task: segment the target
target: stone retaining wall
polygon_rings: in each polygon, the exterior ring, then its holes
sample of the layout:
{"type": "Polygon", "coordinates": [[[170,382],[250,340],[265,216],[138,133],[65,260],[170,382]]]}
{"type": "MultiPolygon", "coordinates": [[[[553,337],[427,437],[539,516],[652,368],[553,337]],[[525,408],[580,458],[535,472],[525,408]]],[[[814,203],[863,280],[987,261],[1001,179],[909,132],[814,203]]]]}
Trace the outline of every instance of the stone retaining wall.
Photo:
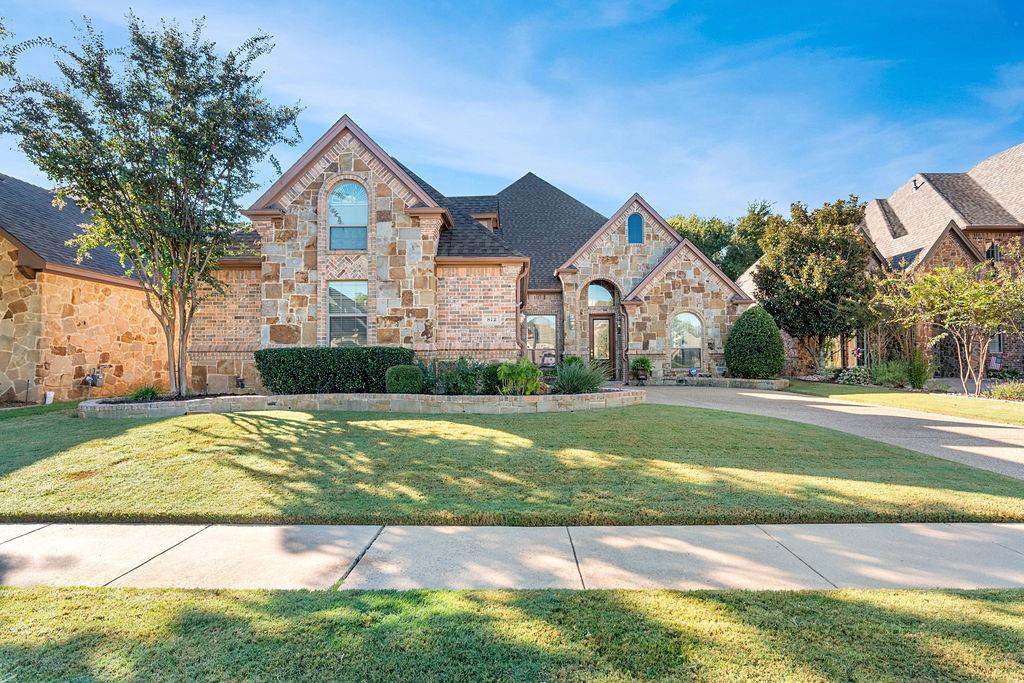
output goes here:
{"type": "Polygon", "coordinates": [[[754,379],[711,377],[680,377],[674,382],[665,382],[665,384],[676,384],[684,386],[707,387],[718,387],[744,389],[781,391],[786,389],[790,383],[787,379],[754,379]]]}
{"type": "Polygon", "coordinates": [[[566,395],[512,396],[450,396],[403,394],[315,394],[293,395],[239,395],[144,403],[105,403],[99,400],[84,401],[78,405],[80,417],[111,418],[134,417],[169,417],[195,413],[222,413],[242,411],[279,410],[331,410],[365,412],[429,413],[442,414],[464,413],[479,414],[518,414],[566,412],[628,406],[643,403],[646,399],[646,391],[635,389],[607,389],[598,393],[566,395]]]}

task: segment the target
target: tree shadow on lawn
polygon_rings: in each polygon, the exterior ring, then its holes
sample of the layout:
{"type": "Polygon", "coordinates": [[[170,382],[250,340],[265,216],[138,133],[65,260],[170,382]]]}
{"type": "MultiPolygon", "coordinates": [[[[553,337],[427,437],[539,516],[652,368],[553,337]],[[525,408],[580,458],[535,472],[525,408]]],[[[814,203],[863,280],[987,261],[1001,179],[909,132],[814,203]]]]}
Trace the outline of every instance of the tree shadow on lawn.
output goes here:
{"type": "Polygon", "coordinates": [[[6,635],[0,635],[0,668],[17,680],[221,680],[408,681],[682,680],[924,680],[975,681],[1019,679],[1024,673],[1024,599],[1022,591],[935,592],[891,591],[778,593],[633,591],[377,592],[308,593],[150,591],[65,589],[57,592],[0,593],[0,602],[23,618],[18,629],[4,616],[6,635]],[[63,619],[55,616],[62,610],[77,610],[63,619]]]}
{"type": "Polygon", "coordinates": [[[980,519],[1016,518],[999,502],[1024,496],[1024,483],[837,433],[837,452],[821,454],[817,440],[805,445],[791,435],[787,423],[769,422],[769,434],[745,424],[737,426],[727,413],[718,423],[704,425],[702,446],[675,445],[689,430],[677,429],[658,434],[622,432],[638,420],[608,420],[608,415],[589,414],[568,434],[550,432],[561,424],[557,416],[471,417],[318,413],[285,416],[263,413],[226,415],[234,426],[249,434],[260,458],[250,465],[232,457],[224,462],[263,482],[285,517],[371,523],[555,524],[694,523],[845,520],[980,519]],[[728,434],[728,445],[717,451],[714,440],[728,434]],[[879,451],[865,454],[865,446],[879,451]]]}
{"type": "Polygon", "coordinates": [[[68,519],[239,522],[550,524],[722,523],[828,521],[1017,520],[1023,517],[1024,484],[1005,477],[820,428],[726,412],[659,406],[645,406],[565,415],[470,416],[324,412],[256,412],[146,420],[82,420],[49,415],[75,424],[29,423],[0,462],[0,477],[6,474],[11,492],[21,486],[18,470],[57,455],[69,460],[25,484],[82,488],[82,505],[71,514],[21,514],[9,505],[7,519],[68,519]],[[73,448],[87,446],[99,464],[82,464],[73,448]],[[90,513],[89,500],[101,501],[108,507],[90,513]]]}

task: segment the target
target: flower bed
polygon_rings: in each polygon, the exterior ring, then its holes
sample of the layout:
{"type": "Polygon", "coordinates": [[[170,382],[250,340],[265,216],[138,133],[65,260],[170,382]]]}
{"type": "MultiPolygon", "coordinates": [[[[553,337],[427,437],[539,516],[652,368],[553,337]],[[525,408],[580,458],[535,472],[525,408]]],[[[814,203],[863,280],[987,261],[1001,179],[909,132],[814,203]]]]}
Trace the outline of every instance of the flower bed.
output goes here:
{"type": "Polygon", "coordinates": [[[109,418],[136,417],[169,417],[197,413],[219,413],[268,410],[330,410],[368,412],[507,414],[522,414],[578,411],[634,405],[645,402],[646,394],[643,390],[609,388],[596,393],[576,394],[553,394],[522,396],[479,395],[387,394],[351,393],[277,395],[237,395],[196,398],[175,401],[108,403],[98,400],[82,401],[77,408],[80,417],[109,418]]]}

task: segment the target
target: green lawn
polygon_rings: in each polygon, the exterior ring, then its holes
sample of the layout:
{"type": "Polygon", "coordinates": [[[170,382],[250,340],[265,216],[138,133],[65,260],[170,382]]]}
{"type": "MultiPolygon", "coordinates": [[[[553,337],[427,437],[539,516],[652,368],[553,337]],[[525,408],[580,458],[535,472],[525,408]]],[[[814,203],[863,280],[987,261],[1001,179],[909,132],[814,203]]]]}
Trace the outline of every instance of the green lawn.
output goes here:
{"type": "Polygon", "coordinates": [[[70,588],[66,589],[0,589],[0,681],[194,681],[198,680],[293,681],[648,681],[659,680],[828,682],[835,681],[1024,681],[1024,591],[846,591],[787,593],[634,591],[366,592],[249,592],[70,588]]]}
{"type": "Polygon", "coordinates": [[[855,521],[1024,520],[1024,482],[815,426],[734,413],[647,404],[624,409],[535,416],[417,416],[370,413],[268,412],[189,416],[158,420],[78,419],[69,410],[5,420],[0,441],[0,520],[158,520],[369,523],[500,524],[516,525],[855,521]]]}
{"type": "Polygon", "coordinates": [[[924,411],[957,417],[972,418],[1017,425],[1024,425],[1024,402],[1010,402],[968,397],[961,395],[912,392],[881,387],[866,386],[854,386],[793,380],[787,391],[801,394],[845,400],[859,403],[924,411]]]}

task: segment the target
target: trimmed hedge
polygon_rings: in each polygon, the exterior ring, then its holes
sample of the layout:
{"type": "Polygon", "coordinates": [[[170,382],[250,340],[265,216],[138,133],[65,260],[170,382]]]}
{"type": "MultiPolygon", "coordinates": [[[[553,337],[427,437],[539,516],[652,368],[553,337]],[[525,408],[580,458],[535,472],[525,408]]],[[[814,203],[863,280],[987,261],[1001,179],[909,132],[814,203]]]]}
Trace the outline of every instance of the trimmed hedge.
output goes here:
{"type": "Polygon", "coordinates": [[[262,349],[254,352],[255,362],[264,386],[268,391],[277,394],[336,393],[384,393],[386,389],[386,373],[388,368],[399,365],[411,365],[414,354],[411,349],[396,347],[378,347],[302,347],[262,349]]]}
{"type": "Polygon", "coordinates": [[[743,378],[768,379],[778,376],[784,366],[785,359],[783,343],[779,329],[771,315],[760,306],[753,306],[743,313],[732,327],[725,346],[725,361],[730,375],[743,378]]]}
{"type": "Polygon", "coordinates": [[[387,393],[414,394],[422,394],[424,387],[424,373],[418,365],[397,365],[388,368],[385,375],[387,393]]]}

